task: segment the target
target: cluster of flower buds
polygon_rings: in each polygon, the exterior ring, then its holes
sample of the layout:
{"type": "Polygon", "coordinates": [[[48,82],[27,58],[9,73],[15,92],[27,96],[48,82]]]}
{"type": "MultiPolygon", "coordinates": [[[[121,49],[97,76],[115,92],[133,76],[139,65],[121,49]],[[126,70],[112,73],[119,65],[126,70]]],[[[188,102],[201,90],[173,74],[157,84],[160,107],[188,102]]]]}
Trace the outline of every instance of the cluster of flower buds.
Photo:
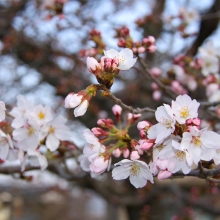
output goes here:
{"type": "Polygon", "coordinates": [[[84,115],[87,110],[89,103],[90,99],[97,94],[96,93],[97,90],[95,86],[92,85],[86,88],[86,89],[81,91],[77,93],[74,93],[72,92],[68,94],[64,101],[64,107],[70,109],[75,108],[74,111],[75,118],[76,117],[84,115]]]}
{"type": "MultiPolygon", "coordinates": [[[[40,166],[43,171],[47,166],[47,160],[45,156],[42,152],[47,152],[48,150],[52,152],[57,150],[60,144],[60,141],[70,141],[71,135],[70,130],[65,124],[67,120],[61,116],[54,118],[52,114],[51,110],[49,106],[36,105],[32,102],[28,100],[20,94],[17,98],[17,106],[13,108],[9,114],[13,119],[11,123],[12,128],[8,129],[0,130],[0,146],[1,150],[0,159],[5,161],[9,161],[20,160],[21,164],[21,171],[24,171],[25,164],[28,160],[32,166],[40,166]]],[[[5,117],[5,107],[4,103],[0,102],[0,117],[2,121],[5,117]]],[[[8,123],[8,128],[10,123],[6,121],[5,124],[8,123]]]]}
{"type": "Polygon", "coordinates": [[[135,63],[137,58],[133,58],[133,54],[132,50],[131,50],[127,48],[123,49],[119,52],[113,49],[108,50],[104,51],[104,55],[101,59],[100,64],[95,58],[91,57],[87,57],[87,66],[88,70],[96,76],[97,80],[100,84],[105,85],[109,89],[112,85],[114,81],[114,77],[118,74],[120,70],[127,70],[131,68],[134,64],[135,63]]]}
{"type": "Polygon", "coordinates": [[[173,62],[174,64],[171,68],[167,73],[168,73],[169,80],[168,80],[171,87],[175,93],[180,94],[186,94],[187,92],[185,88],[183,86],[187,87],[190,91],[194,91],[197,87],[198,85],[196,76],[198,76],[201,71],[201,60],[197,58],[193,60],[193,59],[194,58],[183,55],[179,55],[181,56],[176,57],[173,62]]]}
{"type": "MultiPolygon", "coordinates": [[[[138,141],[130,138],[127,132],[128,132],[129,127],[133,124],[139,119],[141,115],[137,115],[129,113],[126,118],[125,128],[117,128],[113,121],[110,119],[99,119],[97,123],[100,127],[96,127],[90,130],[86,129],[83,133],[87,143],[83,151],[83,155],[79,156],[80,164],[83,170],[91,172],[91,176],[96,176],[102,173],[106,170],[108,170],[111,164],[111,157],[113,156],[117,158],[121,157],[126,158],[130,157],[130,159],[125,159],[115,165],[120,166],[113,169],[112,174],[114,179],[124,179],[128,177],[130,178],[130,181],[136,188],[143,187],[149,179],[153,183],[153,177],[148,166],[145,162],[138,160],[140,156],[136,148],[138,141]],[[112,144],[114,140],[116,143],[112,144]]],[[[117,122],[121,125],[121,120],[122,108],[116,104],[112,109],[112,111],[116,118],[117,122]]],[[[140,129],[146,131],[146,127],[143,122],[142,124],[139,124],[140,129]]]]}
{"type": "Polygon", "coordinates": [[[93,41],[95,43],[95,47],[94,48],[86,49],[86,50],[84,49],[80,50],[79,54],[81,57],[94,56],[99,55],[97,54],[102,54],[104,49],[105,49],[106,46],[104,42],[103,41],[101,34],[101,32],[95,29],[92,29],[89,34],[89,39],[93,41]]]}
{"type": "Polygon", "coordinates": [[[119,39],[118,42],[118,46],[120,47],[127,48],[125,47],[132,49],[132,50],[135,54],[146,53],[144,52],[154,53],[156,50],[155,42],[155,38],[153,36],[149,36],[143,39],[142,42],[136,41],[138,42],[134,42],[130,35],[129,34],[130,31],[129,30],[127,27],[123,27],[119,29],[116,29],[117,33],[116,37],[120,38],[119,39]]]}

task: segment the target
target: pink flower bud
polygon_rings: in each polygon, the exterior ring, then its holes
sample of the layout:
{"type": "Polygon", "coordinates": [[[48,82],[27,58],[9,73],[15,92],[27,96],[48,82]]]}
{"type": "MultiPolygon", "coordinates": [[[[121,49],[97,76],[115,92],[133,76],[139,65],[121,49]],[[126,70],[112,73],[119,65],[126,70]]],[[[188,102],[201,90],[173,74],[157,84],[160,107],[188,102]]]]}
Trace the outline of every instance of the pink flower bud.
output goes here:
{"type": "Polygon", "coordinates": [[[160,171],[157,177],[158,177],[158,181],[159,179],[160,181],[168,178],[173,175],[172,174],[170,171],[164,170],[165,171],[160,171]]]}
{"type": "Polygon", "coordinates": [[[191,125],[193,121],[191,120],[193,119],[187,119],[186,122],[187,125],[191,125]]]}
{"type": "Polygon", "coordinates": [[[87,110],[89,104],[88,100],[84,100],[76,109],[75,107],[74,113],[75,117],[81,116],[84,115],[87,110]]]}
{"type": "Polygon", "coordinates": [[[138,51],[139,50],[135,47],[132,48],[133,53],[137,53],[138,51]]]}
{"type": "Polygon", "coordinates": [[[144,53],[146,51],[144,47],[142,47],[142,46],[138,48],[138,53],[144,53]]]}
{"type": "Polygon", "coordinates": [[[144,130],[140,130],[139,135],[141,138],[146,138],[146,131],[144,130]]]}
{"type": "Polygon", "coordinates": [[[153,125],[149,122],[147,121],[141,121],[139,122],[138,122],[137,126],[138,130],[142,130],[150,127],[153,125]]]}
{"type": "Polygon", "coordinates": [[[167,166],[169,161],[167,160],[165,160],[157,159],[156,164],[160,169],[165,170],[167,166]]]}
{"type": "Polygon", "coordinates": [[[114,126],[114,121],[113,123],[112,119],[99,119],[97,122],[98,125],[101,126],[105,127],[110,128],[113,126],[114,126]]]}
{"type": "Polygon", "coordinates": [[[104,136],[108,135],[108,132],[104,131],[103,129],[98,127],[95,127],[91,129],[92,133],[96,136],[98,137],[99,136],[104,136]]]}
{"type": "Polygon", "coordinates": [[[154,142],[150,141],[152,140],[145,139],[143,140],[141,140],[139,141],[140,145],[139,149],[144,151],[149,150],[154,146],[154,142]]]}
{"type": "Polygon", "coordinates": [[[124,158],[128,158],[130,153],[129,148],[128,150],[127,148],[123,150],[123,156],[124,158]]]}
{"type": "Polygon", "coordinates": [[[90,166],[90,170],[95,173],[97,174],[101,174],[102,173],[106,170],[108,166],[109,160],[105,160],[104,157],[98,157],[94,159],[90,166]]]}
{"type": "Polygon", "coordinates": [[[112,111],[115,116],[120,116],[122,112],[122,110],[121,106],[117,105],[115,105],[112,107],[112,111]]]}
{"type": "Polygon", "coordinates": [[[92,57],[88,57],[87,60],[87,67],[90,72],[93,73],[96,71],[97,67],[98,65],[99,67],[99,64],[96,59],[95,59],[92,57]]]}
{"type": "Polygon", "coordinates": [[[155,38],[152,36],[148,36],[148,42],[152,44],[156,43],[155,42],[155,38]]]}
{"type": "Polygon", "coordinates": [[[120,38],[118,42],[118,46],[121,47],[125,47],[126,45],[126,43],[124,39],[122,38],[120,38]]]}
{"type": "Polygon", "coordinates": [[[154,45],[152,45],[148,47],[148,52],[150,53],[154,53],[156,51],[157,47],[154,45]]]}
{"type": "Polygon", "coordinates": [[[193,120],[193,124],[197,126],[200,126],[201,122],[202,121],[198,118],[194,118],[193,120]]]}
{"type": "Polygon", "coordinates": [[[149,41],[148,38],[144,38],[142,41],[143,44],[148,44],[149,41]]]}
{"type": "Polygon", "coordinates": [[[161,69],[157,67],[154,67],[150,69],[151,76],[152,75],[154,76],[157,77],[161,76],[162,72],[162,70],[161,69]]]}
{"type": "Polygon", "coordinates": [[[139,153],[137,152],[139,151],[132,151],[131,156],[130,154],[130,159],[133,160],[138,160],[140,157],[139,153]]]}
{"type": "Polygon", "coordinates": [[[120,149],[118,148],[114,150],[112,154],[114,154],[112,155],[116,157],[116,158],[120,157],[121,153],[120,149]]]}
{"type": "Polygon", "coordinates": [[[150,84],[152,85],[151,86],[153,90],[158,90],[159,88],[158,84],[154,82],[150,84]]]}
{"type": "Polygon", "coordinates": [[[154,91],[152,97],[153,95],[153,99],[157,101],[161,99],[161,92],[158,90],[156,90],[154,91]]]}

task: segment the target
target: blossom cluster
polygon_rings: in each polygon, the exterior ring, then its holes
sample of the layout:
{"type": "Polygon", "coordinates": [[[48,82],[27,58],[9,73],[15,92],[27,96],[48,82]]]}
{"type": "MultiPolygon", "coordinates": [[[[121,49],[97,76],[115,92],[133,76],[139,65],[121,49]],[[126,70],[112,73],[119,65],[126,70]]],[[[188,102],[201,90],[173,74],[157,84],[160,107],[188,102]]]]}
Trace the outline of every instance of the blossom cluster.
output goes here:
{"type": "MultiPolygon", "coordinates": [[[[59,146],[61,141],[70,141],[71,135],[71,131],[65,124],[67,120],[63,116],[53,117],[51,109],[49,106],[35,105],[32,101],[28,100],[20,94],[17,98],[17,105],[8,113],[13,119],[11,122],[11,127],[6,133],[0,130],[0,147],[1,151],[0,155],[0,159],[6,161],[16,160],[20,160],[22,165],[22,171],[25,167],[25,165],[27,158],[32,166],[39,166],[44,170],[47,166],[47,160],[43,153],[48,150],[52,152],[56,150],[59,146]]],[[[5,104],[1,101],[1,120],[5,120],[5,104]]]]}
{"type": "MultiPolygon", "coordinates": [[[[114,165],[116,166],[112,171],[112,175],[113,179],[118,180],[125,179],[129,177],[131,184],[137,188],[145,186],[148,180],[153,183],[153,176],[157,176],[159,180],[166,179],[176,172],[181,171],[186,174],[197,167],[200,160],[207,161],[213,160],[217,166],[220,162],[220,135],[206,128],[200,129],[200,120],[198,117],[198,109],[200,104],[186,95],[179,95],[171,105],[165,104],[156,109],[155,116],[158,123],[154,125],[147,121],[140,121],[137,126],[140,133],[140,140],[131,139],[127,132],[130,125],[134,123],[141,115],[128,114],[125,128],[118,129],[111,119],[99,119],[98,122],[99,127],[93,128],[92,130],[86,129],[83,134],[87,143],[80,158],[80,163],[83,170],[91,172],[93,176],[99,175],[110,168],[112,157],[121,158],[125,158],[114,165]],[[113,145],[112,140],[118,140],[113,145]],[[147,158],[150,163],[146,164],[147,158]]],[[[112,110],[119,123],[119,117],[122,112],[121,106],[115,105],[112,110]]]]}
{"type": "MultiPolygon", "coordinates": [[[[112,85],[114,81],[114,77],[118,74],[120,70],[127,70],[131,68],[136,62],[137,58],[133,58],[133,53],[131,49],[125,48],[119,52],[114,49],[104,51],[104,55],[99,63],[95,58],[91,57],[87,57],[87,67],[89,71],[95,75],[97,80],[100,84],[105,86],[109,89],[112,85]]],[[[89,103],[90,99],[95,95],[97,90],[95,86],[92,85],[83,90],[77,93],[72,93],[74,92],[69,93],[65,100],[65,108],[75,108],[74,113],[75,117],[84,115],[87,110],[89,103]]]]}
{"type": "Polygon", "coordinates": [[[165,104],[157,108],[155,115],[158,122],[157,124],[152,126],[148,129],[147,137],[156,141],[153,147],[153,157],[150,165],[153,174],[158,176],[159,179],[163,179],[168,177],[177,171],[181,171],[185,174],[189,173],[194,168],[197,166],[200,160],[207,161],[213,160],[215,164],[219,164],[220,136],[220,135],[212,131],[210,131],[206,128],[200,130],[200,120],[198,117],[198,108],[200,104],[196,100],[192,100],[188,95],[180,95],[172,102],[171,106],[165,104]]]}

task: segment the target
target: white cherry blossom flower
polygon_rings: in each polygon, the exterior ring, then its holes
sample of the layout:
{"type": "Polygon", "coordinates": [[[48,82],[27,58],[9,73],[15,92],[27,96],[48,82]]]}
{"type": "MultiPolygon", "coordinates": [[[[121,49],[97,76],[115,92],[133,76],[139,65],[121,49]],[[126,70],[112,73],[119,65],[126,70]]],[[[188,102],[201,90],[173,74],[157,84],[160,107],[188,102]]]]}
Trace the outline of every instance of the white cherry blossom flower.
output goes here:
{"type": "Polygon", "coordinates": [[[184,124],[185,123],[187,119],[192,118],[197,118],[198,116],[198,108],[200,104],[194,99],[193,101],[188,95],[184,94],[185,95],[179,95],[176,99],[176,101],[172,101],[172,110],[178,123],[180,124],[184,124]]]}
{"type": "Polygon", "coordinates": [[[164,151],[165,151],[163,155],[160,155],[160,161],[157,161],[157,165],[160,169],[164,170],[168,169],[167,170],[173,173],[175,173],[180,170],[185,174],[189,173],[192,168],[193,163],[190,154],[184,149],[183,151],[180,146],[180,145],[181,144],[176,141],[172,141],[172,147],[171,145],[167,145],[165,149],[164,147],[164,151]]]}
{"type": "Polygon", "coordinates": [[[24,96],[20,95],[18,96],[17,97],[17,107],[15,107],[11,110],[10,114],[15,117],[12,122],[12,127],[17,128],[19,128],[25,125],[29,116],[30,112],[32,111],[34,107],[34,103],[31,101],[27,100],[24,96]]]}
{"type": "Polygon", "coordinates": [[[151,127],[150,128],[147,133],[148,133],[148,138],[151,139],[156,139],[155,142],[156,143],[160,143],[172,133],[175,129],[175,124],[176,122],[174,118],[172,110],[169,105],[164,104],[164,106],[162,106],[158,107],[155,113],[156,120],[159,122],[151,127]]]}
{"type": "Polygon", "coordinates": [[[185,22],[188,24],[190,24],[195,21],[199,20],[200,17],[198,11],[196,9],[192,9],[190,10],[183,7],[182,6],[179,10],[179,12],[181,17],[184,21],[185,22]]]}
{"type": "Polygon", "coordinates": [[[52,120],[51,108],[48,106],[36,105],[33,109],[31,113],[30,114],[31,118],[37,121],[37,122],[40,126],[52,120]]]}
{"type": "Polygon", "coordinates": [[[202,62],[202,69],[201,71],[204,76],[207,76],[211,74],[218,74],[219,68],[219,61],[217,57],[213,56],[204,56],[201,58],[202,62]]]}
{"type": "Polygon", "coordinates": [[[38,147],[39,141],[39,130],[40,128],[36,121],[32,120],[28,120],[28,125],[27,123],[25,127],[15,129],[12,134],[13,135],[13,139],[17,141],[18,143],[18,147],[24,151],[26,152],[28,149],[32,149],[34,150],[38,147]]]}
{"type": "Polygon", "coordinates": [[[203,47],[199,47],[198,52],[199,50],[199,54],[201,57],[214,56],[220,56],[220,47],[215,47],[212,41],[207,41],[203,47]]]}
{"type": "Polygon", "coordinates": [[[60,140],[62,141],[66,141],[70,140],[71,136],[71,132],[69,128],[65,125],[64,124],[66,123],[67,119],[62,116],[58,116],[53,120],[44,125],[41,130],[41,136],[40,138],[41,140],[45,138],[46,136],[46,143],[45,141],[46,146],[49,150],[54,151],[58,148],[60,144],[60,140]]]}
{"type": "Polygon", "coordinates": [[[207,129],[199,130],[194,126],[193,126],[190,131],[191,132],[184,132],[183,135],[181,143],[181,149],[183,150],[187,150],[191,156],[195,164],[197,164],[201,160],[210,161],[215,156],[216,152],[216,150],[220,148],[220,135],[212,131],[208,131],[207,129]]]}
{"type": "Polygon", "coordinates": [[[104,54],[106,58],[112,58],[110,59],[117,58],[119,62],[119,66],[117,68],[121,70],[127,70],[131,68],[135,63],[137,59],[138,58],[133,58],[133,51],[130,49],[127,48],[123,49],[119,52],[114,49],[109,49],[111,50],[104,51],[104,54]]]}
{"type": "Polygon", "coordinates": [[[112,171],[112,175],[113,179],[118,180],[125,179],[129,177],[131,184],[135,186],[133,187],[139,188],[144,187],[147,183],[148,179],[152,184],[153,182],[153,177],[148,165],[145,162],[137,160],[132,161],[127,159],[125,159],[114,165],[118,166],[119,164],[119,167],[114,168],[112,171]]]}

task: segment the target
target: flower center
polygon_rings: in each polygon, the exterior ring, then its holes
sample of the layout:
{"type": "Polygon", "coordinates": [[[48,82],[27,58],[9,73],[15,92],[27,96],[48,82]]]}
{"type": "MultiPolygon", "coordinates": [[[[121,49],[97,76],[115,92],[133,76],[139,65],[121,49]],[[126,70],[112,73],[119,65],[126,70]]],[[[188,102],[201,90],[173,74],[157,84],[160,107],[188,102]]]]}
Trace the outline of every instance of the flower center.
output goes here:
{"type": "Polygon", "coordinates": [[[119,56],[119,61],[123,63],[125,62],[125,57],[123,56],[119,56]]]}
{"type": "Polygon", "coordinates": [[[140,174],[140,167],[137,163],[133,163],[131,168],[130,171],[130,175],[137,176],[140,174]]]}
{"type": "Polygon", "coordinates": [[[38,115],[38,118],[41,120],[45,119],[45,114],[42,112],[41,111],[38,115]]]}
{"type": "Polygon", "coordinates": [[[161,124],[168,128],[172,128],[172,124],[171,126],[172,123],[172,120],[167,119],[162,117],[160,121],[161,124]]]}
{"type": "Polygon", "coordinates": [[[35,129],[33,127],[29,127],[28,130],[28,136],[32,136],[34,133],[35,129]]]}
{"type": "Polygon", "coordinates": [[[183,118],[187,118],[189,116],[189,112],[188,107],[184,106],[183,106],[180,111],[180,117],[183,118]]]}
{"type": "Polygon", "coordinates": [[[55,128],[51,126],[50,125],[49,132],[50,134],[54,134],[55,130],[55,128]]]}
{"type": "Polygon", "coordinates": [[[177,151],[174,157],[176,159],[182,162],[183,161],[184,161],[185,156],[185,152],[183,151],[177,151]]]}
{"type": "Polygon", "coordinates": [[[200,137],[193,137],[192,140],[193,145],[194,143],[194,147],[201,147],[202,143],[200,139],[198,138],[200,137]]]}
{"type": "Polygon", "coordinates": [[[159,152],[165,147],[162,143],[161,145],[160,145],[156,147],[159,152]]]}

